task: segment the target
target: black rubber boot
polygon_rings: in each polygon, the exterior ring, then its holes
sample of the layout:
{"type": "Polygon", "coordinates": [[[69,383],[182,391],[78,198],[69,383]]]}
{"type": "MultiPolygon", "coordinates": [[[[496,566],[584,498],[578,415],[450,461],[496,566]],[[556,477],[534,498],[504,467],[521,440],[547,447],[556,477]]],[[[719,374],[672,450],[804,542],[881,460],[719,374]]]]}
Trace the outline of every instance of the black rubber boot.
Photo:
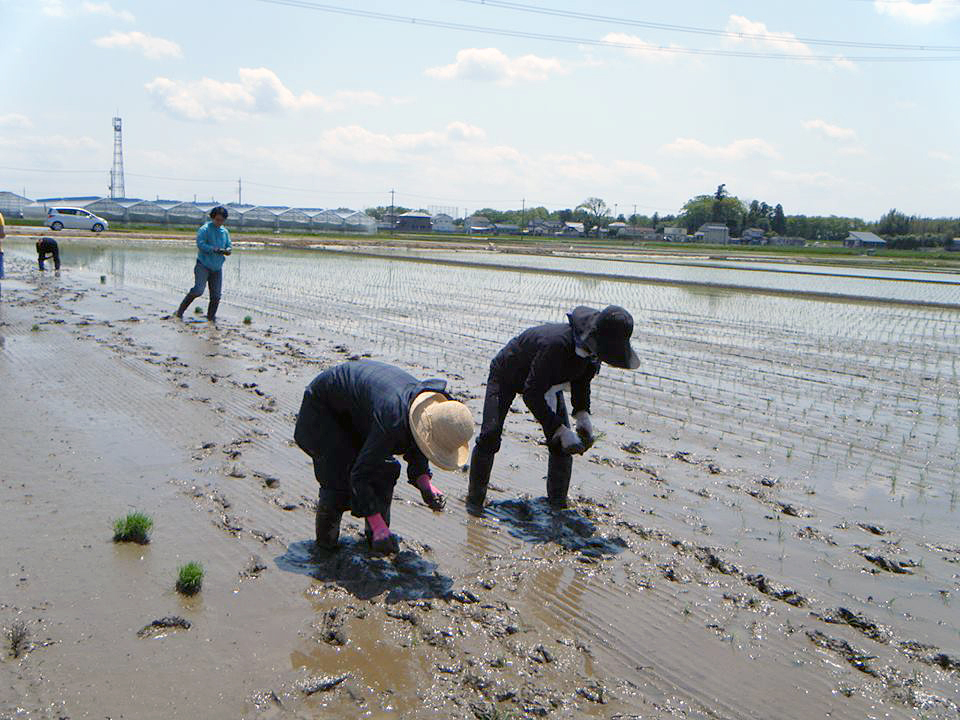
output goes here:
{"type": "Polygon", "coordinates": [[[572,472],[573,458],[568,454],[557,452],[549,452],[547,479],[547,495],[549,504],[554,508],[559,509],[567,507],[567,499],[572,472]]]}
{"type": "Polygon", "coordinates": [[[316,515],[316,546],[317,550],[331,551],[336,550],[338,546],[341,519],[343,510],[339,506],[337,494],[325,488],[321,488],[319,492],[316,515]]]}
{"type": "Polygon", "coordinates": [[[211,299],[209,303],[206,316],[208,321],[213,322],[215,321],[217,311],[220,301],[219,297],[215,299],[211,299]]]}
{"type": "Polygon", "coordinates": [[[184,298],[180,305],[175,313],[175,316],[180,319],[182,319],[185,312],[196,298],[200,296],[190,293],[188,293],[184,298]]]}
{"type": "Polygon", "coordinates": [[[466,501],[469,511],[481,511],[485,501],[490,476],[496,455],[483,453],[474,448],[471,459],[469,474],[469,483],[466,501]]]}

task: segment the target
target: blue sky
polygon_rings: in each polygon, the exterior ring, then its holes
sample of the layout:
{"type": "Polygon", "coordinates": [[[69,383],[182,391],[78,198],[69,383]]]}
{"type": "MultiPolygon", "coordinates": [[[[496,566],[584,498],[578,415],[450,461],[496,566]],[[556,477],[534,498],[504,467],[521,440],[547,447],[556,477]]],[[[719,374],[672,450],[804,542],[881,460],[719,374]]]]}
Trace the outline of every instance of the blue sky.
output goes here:
{"type": "Polygon", "coordinates": [[[463,0],[336,0],[282,4],[252,0],[147,3],[118,0],[0,0],[0,187],[38,197],[66,194],[106,194],[112,155],[111,117],[118,110],[123,119],[127,196],[237,200],[237,178],[242,178],[244,202],[356,208],[389,204],[392,188],[398,204],[415,207],[481,208],[572,207],[592,195],[622,212],[676,212],[691,196],[712,192],[720,182],[741,199],[782,203],[787,214],[842,214],[874,219],[893,206],[913,215],[960,215],[960,93],[960,0],[740,0],[623,1],[523,0],[482,4],[463,0]],[[497,30],[485,33],[320,11],[322,5],[497,30]],[[950,46],[953,51],[903,50],[815,44],[819,40],[896,45],[950,46]],[[952,58],[920,62],[867,62],[862,56],[952,58]],[[645,22],[709,30],[695,33],[644,26],[645,22]],[[530,35],[565,36],[572,42],[556,42],[530,35]]]}

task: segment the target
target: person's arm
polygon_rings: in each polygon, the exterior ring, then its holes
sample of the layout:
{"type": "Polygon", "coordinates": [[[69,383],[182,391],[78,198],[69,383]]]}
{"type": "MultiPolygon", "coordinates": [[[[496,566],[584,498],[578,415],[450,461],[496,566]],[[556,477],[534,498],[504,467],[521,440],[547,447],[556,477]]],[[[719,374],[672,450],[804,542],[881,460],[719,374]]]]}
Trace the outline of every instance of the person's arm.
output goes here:
{"type": "Polygon", "coordinates": [[[197,232],[196,241],[197,246],[201,251],[214,253],[219,249],[209,242],[207,232],[208,226],[205,224],[200,227],[197,232]]]}
{"type": "Polygon", "coordinates": [[[595,365],[591,365],[585,373],[579,377],[571,381],[571,396],[572,414],[576,415],[577,413],[582,412],[590,413],[590,403],[591,383],[596,374],[597,370],[595,365]]]}
{"type": "Polygon", "coordinates": [[[385,461],[392,456],[392,448],[388,439],[382,431],[373,430],[367,437],[351,469],[350,478],[351,504],[352,513],[357,517],[367,517],[379,512],[376,494],[374,488],[379,474],[383,472],[385,461]]]}
{"type": "Polygon", "coordinates": [[[415,444],[402,456],[407,464],[407,476],[410,484],[415,484],[418,479],[425,474],[432,477],[432,473],[429,466],[429,461],[415,444]]]}
{"type": "Polygon", "coordinates": [[[225,254],[229,254],[232,250],[232,244],[229,231],[224,227],[224,234],[226,239],[225,254]]]}
{"type": "Polygon", "coordinates": [[[523,394],[524,402],[541,425],[548,440],[552,439],[555,433],[563,423],[559,415],[549,406],[545,396],[547,392],[553,385],[550,381],[550,370],[556,359],[552,358],[548,348],[541,347],[534,359],[524,385],[523,394]]]}

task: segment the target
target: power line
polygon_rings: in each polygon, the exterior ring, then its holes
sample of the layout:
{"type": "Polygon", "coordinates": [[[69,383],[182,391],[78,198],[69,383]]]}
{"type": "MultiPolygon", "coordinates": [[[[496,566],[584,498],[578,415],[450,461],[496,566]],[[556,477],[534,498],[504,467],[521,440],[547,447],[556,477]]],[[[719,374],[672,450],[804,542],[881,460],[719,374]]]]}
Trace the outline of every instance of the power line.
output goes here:
{"type": "Polygon", "coordinates": [[[838,47],[846,47],[903,51],[926,51],[949,52],[960,51],[960,46],[947,46],[850,41],[805,37],[783,37],[778,34],[769,35],[663,23],[572,11],[561,10],[505,0],[459,0],[459,2],[493,8],[505,9],[541,15],[566,18],[584,21],[622,25],[674,32],[705,35],[733,39],[776,40],[777,42],[838,47]]]}
{"type": "MultiPolygon", "coordinates": [[[[631,50],[637,50],[638,46],[634,43],[506,29],[435,20],[427,18],[395,15],[300,0],[256,0],[263,3],[403,24],[500,36],[559,43],[631,50]]],[[[737,57],[741,58],[838,62],[952,62],[960,60],[960,55],[920,56],[886,55],[872,56],[819,55],[799,53],[783,53],[659,46],[650,45],[640,48],[653,52],[684,55],[737,57]]],[[[777,40],[781,38],[765,38],[777,40]]]]}

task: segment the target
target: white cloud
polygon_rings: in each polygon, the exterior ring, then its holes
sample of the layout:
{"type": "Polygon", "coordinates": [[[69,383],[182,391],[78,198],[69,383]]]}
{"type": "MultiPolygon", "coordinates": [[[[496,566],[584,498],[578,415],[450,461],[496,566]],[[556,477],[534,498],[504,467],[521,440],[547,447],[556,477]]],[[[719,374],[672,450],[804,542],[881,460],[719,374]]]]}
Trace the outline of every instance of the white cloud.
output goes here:
{"type": "Polygon", "coordinates": [[[46,150],[71,151],[96,149],[100,147],[98,143],[88,136],[74,136],[50,135],[48,136],[29,136],[14,138],[0,137],[0,146],[13,147],[22,152],[38,152],[46,150]]]}
{"type": "Polygon", "coordinates": [[[126,48],[138,50],[148,59],[162,59],[166,57],[181,58],[181,50],[178,44],[170,40],[153,36],[138,31],[122,32],[116,31],[111,34],[94,40],[94,44],[102,48],[126,48]]]}
{"type": "Polygon", "coordinates": [[[59,18],[66,17],[67,12],[62,0],[41,0],[40,4],[42,13],[49,17],[55,17],[59,18]]]}
{"type": "Polygon", "coordinates": [[[133,14],[126,10],[117,10],[113,8],[109,2],[94,2],[84,1],[81,6],[81,12],[88,14],[102,15],[111,18],[122,20],[128,22],[134,22],[135,18],[133,14]]]}
{"type": "Polygon", "coordinates": [[[564,74],[570,71],[566,63],[554,58],[545,58],[530,54],[511,58],[497,48],[469,48],[458,51],[455,62],[451,64],[426,69],[425,74],[430,77],[446,80],[462,79],[483,82],[494,82],[504,85],[510,85],[522,82],[538,82],[547,80],[552,75],[564,74]]]}
{"type": "Polygon", "coordinates": [[[0,127],[17,128],[28,128],[32,126],[32,123],[27,116],[17,113],[6,114],[0,115],[0,127]]]}
{"type": "Polygon", "coordinates": [[[928,152],[928,156],[933,159],[942,161],[947,162],[952,162],[954,158],[951,154],[941,151],[934,150],[928,152]]]}
{"type": "Polygon", "coordinates": [[[266,68],[239,68],[239,82],[228,82],[205,78],[194,82],[182,83],[159,76],[144,86],[159,107],[173,115],[187,120],[204,121],[219,121],[261,113],[310,109],[319,109],[330,112],[357,106],[373,106],[382,104],[383,97],[371,91],[340,91],[327,97],[307,91],[298,95],[285,86],[274,72],[266,68]]]}
{"type": "MultiPolygon", "coordinates": [[[[624,49],[628,55],[648,60],[671,61],[678,57],[677,53],[666,50],[662,47],[647,42],[637,36],[624,33],[609,33],[601,39],[605,42],[622,46],[630,46],[624,49]]],[[[680,49],[678,45],[672,44],[667,48],[680,49]]]]}
{"type": "Polygon", "coordinates": [[[697,139],[689,138],[679,138],[665,146],[661,150],[674,154],[683,155],[715,160],[740,160],[753,156],[766,157],[775,160],[781,156],[770,143],[759,138],[740,139],[723,146],[710,146],[697,139]]]}
{"type": "Polygon", "coordinates": [[[930,0],[926,2],[913,2],[913,0],[875,0],[874,7],[879,14],[886,15],[915,24],[930,24],[949,21],[960,17],[960,5],[954,0],[930,0]]]}
{"type": "MultiPolygon", "coordinates": [[[[789,32],[775,32],[768,29],[765,23],[750,20],[745,17],[737,15],[730,15],[726,28],[727,32],[737,35],[728,39],[729,43],[736,45],[744,44],[757,51],[771,52],[795,56],[807,63],[817,63],[816,55],[810,46],[797,40],[796,35],[789,32]]],[[[841,55],[836,55],[829,61],[832,65],[846,69],[851,69],[856,66],[841,55]]]]}
{"type": "Polygon", "coordinates": [[[854,130],[830,124],[821,119],[813,119],[803,123],[803,127],[831,140],[840,141],[855,141],[858,137],[854,130]]]}

